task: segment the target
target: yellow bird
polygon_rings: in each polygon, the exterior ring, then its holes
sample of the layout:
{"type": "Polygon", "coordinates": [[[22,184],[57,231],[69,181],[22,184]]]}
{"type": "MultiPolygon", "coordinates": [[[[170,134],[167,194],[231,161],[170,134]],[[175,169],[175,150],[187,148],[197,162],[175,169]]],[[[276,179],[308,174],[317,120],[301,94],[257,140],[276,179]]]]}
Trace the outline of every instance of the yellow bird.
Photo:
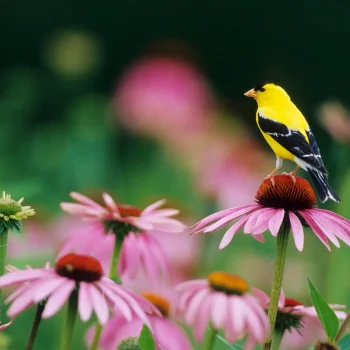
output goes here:
{"type": "Polygon", "coordinates": [[[291,100],[289,96],[284,89],[277,85],[270,83],[264,83],[256,86],[243,95],[253,98],[257,101],[258,107],[256,115],[256,119],[258,126],[264,137],[276,155],[276,167],[268,177],[272,177],[282,166],[284,159],[293,161],[298,165],[290,175],[294,176],[299,167],[309,172],[316,186],[317,191],[321,201],[324,202],[329,198],[337,202],[341,201],[327,181],[328,173],[325,167],[315,138],[304,116],[291,100]]]}

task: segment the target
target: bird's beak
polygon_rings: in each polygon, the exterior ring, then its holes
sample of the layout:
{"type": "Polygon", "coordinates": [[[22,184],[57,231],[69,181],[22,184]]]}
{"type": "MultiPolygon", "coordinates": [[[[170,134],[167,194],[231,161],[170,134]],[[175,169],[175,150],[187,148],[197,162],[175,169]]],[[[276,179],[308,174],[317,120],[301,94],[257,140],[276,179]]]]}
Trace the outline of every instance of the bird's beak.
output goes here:
{"type": "Polygon", "coordinates": [[[252,98],[257,98],[257,94],[255,90],[254,89],[254,88],[250,90],[243,94],[246,96],[252,98]]]}

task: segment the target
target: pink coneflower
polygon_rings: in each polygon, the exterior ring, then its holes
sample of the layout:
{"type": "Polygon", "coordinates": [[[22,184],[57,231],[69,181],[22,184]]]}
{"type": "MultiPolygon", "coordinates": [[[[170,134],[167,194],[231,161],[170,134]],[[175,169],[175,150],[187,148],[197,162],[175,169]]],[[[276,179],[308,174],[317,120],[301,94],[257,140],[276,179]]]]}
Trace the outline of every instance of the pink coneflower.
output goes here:
{"type": "Polygon", "coordinates": [[[310,227],[323,244],[330,250],[329,239],[336,247],[340,246],[339,239],[350,245],[350,221],[328,210],[316,208],[316,196],[309,182],[302,178],[298,177],[292,177],[288,174],[276,175],[271,179],[265,179],[258,190],[256,197],[257,204],[252,204],[223,210],[209,216],[200,221],[192,227],[192,233],[205,232],[213,232],[220,229],[234,220],[239,219],[226,232],[220,244],[219,248],[221,249],[227,246],[239,230],[244,227],[244,233],[251,234],[255,239],[264,240],[262,235],[266,230],[270,230],[271,234],[276,237],[282,225],[288,225],[292,231],[296,247],[299,251],[303,251],[304,239],[304,235],[303,226],[310,227]]]}
{"type": "Polygon", "coordinates": [[[98,223],[102,223],[106,231],[112,230],[116,235],[119,230],[124,231],[127,226],[128,231],[147,230],[156,229],[169,232],[182,232],[186,226],[179,221],[170,217],[180,213],[175,209],[159,209],[165,202],[165,200],[160,200],[148,206],[142,211],[135,207],[127,205],[117,205],[109,194],[105,193],[103,195],[105,206],[100,205],[84,195],[72,191],[71,197],[79,203],[61,203],[61,208],[68,213],[74,215],[86,218],[98,223]]]}
{"type": "Polygon", "coordinates": [[[203,339],[206,327],[211,322],[214,329],[218,330],[223,329],[226,339],[231,343],[247,335],[247,340],[245,345],[245,349],[253,349],[256,344],[263,342],[268,335],[269,331],[269,326],[267,316],[257,300],[247,292],[248,288],[247,284],[242,278],[222,272],[212,272],[207,279],[188,281],[180,284],[175,288],[180,292],[179,302],[176,309],[180,316],[184,317],[186,324],[193,327],[194,335],[195,339],[200,343],[203,339]]]}
{"type": "Polygon", "coordinates": [[[90,256],[79,255],[75,254],[69,254],[60,258],[56,263],[54,268],[45,267],[47,268],[36,269],[20,270],[6,274],[0,278],[0,287],[6,287],[14,285],[20,286],[9,296],[5,302],[12,303],[7,313],[9,317],[13,318],[26,309],[45,300],[46,302],[42,317],[49,318],[58,312],[67,301],[73,293],[78,293],[78,309],[82,322],[89,320],[94,310],[100,323],[105,325],[109,318],[109,310],[113,310],[121,313],[127,320],[131,320],[133,312],[139,316],[145,323],[148,323],[147,317],[136,299],[119,285],[108,278],[104,276],[101,265],[98,260],[90,256]]]}
{"type": "Polygon", "coordinates": [[[199,130],[203,128],[212,104],[212,96],[206,81],[196,68],[186,61],[162,57],[144,58],[136,63],[127,71],[119,82],[115,100],[119,120],[130,129],[163,139],[199,130]]]}
{"type": "MultiPolygon", "coordinates": [[[[155,293],[143,293],[142,296],[148,300],[159,310],[160,314],[150,313],[147,316],[149,320],[156,346],[156,350],[166,349],[177,350],[191,350],[192,346],[181,328],[169,318],[170,304],[164,297],[155,293]]],[[[109,320],[107,324],[103,329],[99,344],[99,348],[106,350],[114,350],[123,345],[136,345],[139,336],[142,330],[144,322],[136,314],[131,321],[126,320],[123,315],[116,315],[109,320]]],[[[87,338],[87,342],[90,343],[93,337],[94,327],[88,329],[87,338]]]]}
{"type": "MultiPolygon", "coordinates": [[[[299,301],[295,299],[285,297],[283,290],[282,289],[279,300],[275,331],[282,333],[284,335],[282,340],[283,344],[281,348],[286,349],[304,349],[314,344],[322,333],[322,325],[314,307],[310,306],[305,306],[299,301]]],[[[260,302],[261,306],[267,311],[270,303],[270,297],[260,289],[253,288],[252,293],[260,302]]],[[[345,308],[345,305],[330,304],[329,306],[333,309],[340,320],[344,320],[346,317],[346,312],[338,310],[345,308]]]]}

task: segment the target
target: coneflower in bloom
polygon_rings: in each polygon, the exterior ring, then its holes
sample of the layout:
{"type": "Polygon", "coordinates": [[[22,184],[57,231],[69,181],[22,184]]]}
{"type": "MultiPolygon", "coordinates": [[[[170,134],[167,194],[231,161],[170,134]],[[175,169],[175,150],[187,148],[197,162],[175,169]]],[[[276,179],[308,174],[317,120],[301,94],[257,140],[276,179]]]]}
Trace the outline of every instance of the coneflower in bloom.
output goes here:
{"type": "Polygon", "coordinates": [[[101,265],[98,260],[90,256],[79,255],[75,254],[69,254],[60,258],[56,263],[54,268],[47,267],[39,269],[31,269],[14,271],[0,277],[0,287],[19,286],[7,299],[5,303],[12,303],[8,310],[7,314],[11,319],[15,317],[26,309],[45,300],[45,307],[42,316],[44,318],[49,318],[58,312],[68,300],[73,293],[77,293],[78,310],[82,321],[90,320],[93,310],[101,324],[106,324],[109,318],[110,311],[118,312],[122,314],[127,320],[131,321],[133,313],[135,314],[146,323],[149,324],[147,317],[138,301],[133,295],[104,275],[101,265]]]}
{"type": "MultiPolygon", "coordinates": [[[[276,322],[275,331],[284,334],[282,341],[282,349],[304,349],[312,345],[317,341],[317,337],[322,333],[322,325],[315,309],[313,306],[305,306],[299,301],[295,299],[285,297],[283,290],[282,290],[280,295],[276,322]],[[315,326],[318,327],[319,332],[315,332],[315,326]]],[[[252,293],[260,302],[261,306],[267,311],[270,303],[270,297],[260,289],[253,288],[252,293]]],[[[341,309],[345,309],[345,305],[330,304],[329,306],[335,311],[335,313],[340,320],[344,320],[347,315],[345,311],[341,311],[341,309]]]]}
{"type": "Polygon", "coordinates": [[[309,227],[325,246],[330,250],[329,240],[337,247],[341,246],[338,240],[339,239],[350,245],[350,221],[331,211],[317,208],[317,203],[315,194],[311,186],[308,181],[300,177],[293,177],[287,174],[273,176],[273,181],[270,179],[265,179],[258,190],[256,197],[256,204],[252,204],[223,210],[209,216],[200,221],[192,227],[192,233],[205,232],[203,233],[213,232],[220,229],[235,220],[238,219],[226,232],[221,241],[219,248],[221,249],[227,246],[231,241],[236,233],[242,228],[244,228],[244,233],[252,235],[255,239],[264,240],[262,235],[266,230],[270,230],[271,234],[276,237],[282,225],[288,225],[293,235],[296,247],[299,251],[303,251],[304,241],[304,232],[303,227],[309,227]]]}
{"type": "Polygon", "coordinates": [[[262,343],[269,333],[269,325],[266,313],[257,300],[253,296],[248,293],[248,285],[242,278],[223,272],[213,272],[205,279],[188,281],[180,284],[175,289],[180,293],[179,300],[176,310],[180,317],[184,318],[186,324],[193,327],[194,337],[198,342],[202,342],[207,326],[211,323],[214,329],[219,330],[223,330],[227,340],[232,343],[242,338],[247,335],[247,338],[244,349],[254,349],[255,344],[262,343]]]}
{"type": "MultiPolygon", "coordinates": [[[[103,196],[105,203],[105,207],[78,193],[71,193],[72,198],[80,203],[61,203],[62,209],[70,214],[79,216],[91,222],[91,228],[84,238],[84,245],[87,247],[93,247],[104,234],[112,234],[122,243],[118,268],[118,272],[119,276],[125,274],[129,276],[133,276],[138,268],[143,268],[153,279],[157,279],[159,275],[168,273],[166,258],[158,242],[153,235],[148,232],[155,230],[166,233],[179,233],[184,231],[187,226],[172,217],[180,212],[175,209],[159,209],[166,201],[161,200],[147,207],[142,211],[137,208],[127,205],[117,205],[112,198],[104,192],[103,196]]],[[[70,237],[62,248],[65,252],[79,250],[82,240],[82,234],[70,237]]]]}
{"type": "MultiPolygon", "coordinates": [[[[156,350],[166,349],[173,350],[191,350],[192,347],[184,332],[175,322],[171,320],[170,313],[170,301],[162,296],[152,292],[141,293],[144,298],[152,303],[160,313],[149,312],[147,314],[151,327],[156,347],[156,350]]],[[[130,322],[122,315],[115,315],[107,323],[102,332],[99,344],[99,348],[106,350],[111,350],[120,349],[122,345],[136,345],[138,342],[138,338],[142,330],[144,322],[136,314],[130,322]]],[[[91,343],[94,332],[94,326],[88,330],[87,337],[87,344],[91,343]]]]}

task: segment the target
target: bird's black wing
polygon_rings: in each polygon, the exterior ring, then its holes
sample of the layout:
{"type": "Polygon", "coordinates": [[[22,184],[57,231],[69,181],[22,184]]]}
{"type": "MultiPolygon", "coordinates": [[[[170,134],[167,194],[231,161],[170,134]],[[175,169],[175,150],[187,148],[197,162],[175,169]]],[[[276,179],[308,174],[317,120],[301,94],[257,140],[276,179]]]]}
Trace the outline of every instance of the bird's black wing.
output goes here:
{"type": "MultiPolygon", "coordinates": [[[[264,117],[260,112],[258,115],[258,122],[260,127],[262,131],[270,136],[283,147],[297,157],[314,168],[326,174],[327,172],[323,164],[318,148],[316,141],[311,144],[311,139],[309,144],[303,134],[296,130],[293,130],[281,123],[264,117]],[[314,152],[314,148],[317,148],[317,152],[314,152]]],[[[312,134],[313,141],[315,139],[312,134]]]]}
{"type": "MultiPolygon", "coordinates": [[[[309,130],[308,130],[307,131],[306,130],[309,141],[310,144],[314,154],[319,160],[323,167],[324,167],[324,165],[320,152],[320,150],[317,143],[315,138],[310,128],[309,130]]],[[[328,172],[327,173],[328,175],[328,172]]]]}

